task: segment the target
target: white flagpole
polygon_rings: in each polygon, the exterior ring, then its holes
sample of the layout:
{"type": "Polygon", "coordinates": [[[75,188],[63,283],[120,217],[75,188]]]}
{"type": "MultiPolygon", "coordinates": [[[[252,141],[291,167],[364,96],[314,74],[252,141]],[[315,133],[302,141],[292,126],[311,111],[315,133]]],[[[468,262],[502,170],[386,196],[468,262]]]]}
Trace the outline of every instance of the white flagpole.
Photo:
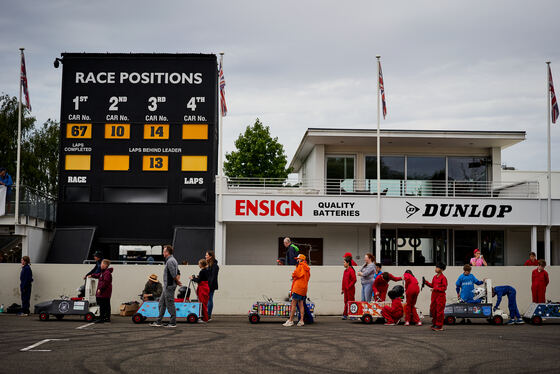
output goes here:
{"type": "Polygon", "coordinates": [[[545,229],[545,260],[549,266],[551,264],[551,245],[550,241],[551,237],[550,233],[551,229],[551,181],[551,99],[550,82],[551,76],[550,65],[550,61],[546,61],[547,70],[547,139],[547,179],[548,185],[547,208],[547,225],[545,229]]]}
{"type": "MultiPolygon", "coordinates": [[[[219,145],[218,166],[219,193],[218,200],[218,222],[222,222],[222,210],[223,174],[223,124],[223,118],[221,98],[220,79],[220,74],[218,77],[218,102],[219,106],[218,131],[218,141],[219,145]]],[[[220,52],[220,68],[223,72],[223,60],[224,52],[220,52]]]]}
{"type": "Polygon", "coordinates": [[[377,208],[378,221],[376,227],[376,243],[375,254],[377,262],[381,262],[381,194],[381,189],[380,176],[381,178],[380,167],[381,164],[380,159],[381,156],[380,153],[380,96],[380,55],[376,56],[378,68],[377,81],[377,131],[376,135],[377,141],[377,158],[377,208]]]}
{"type": "Polygon", "coordinates": [[[17,145],[16,174],[16,180],[15,203],[15,225],[20,223],[19,201],[20,203],[20,167],[21,159],[20,161],[21,145],[21,128],[22,106],[22,89],[21,64],[23,60],[23,54],[24,48],[20,48],[20,57],[19,80],[19,91],[18,114],[18,122],[17,145]]]}

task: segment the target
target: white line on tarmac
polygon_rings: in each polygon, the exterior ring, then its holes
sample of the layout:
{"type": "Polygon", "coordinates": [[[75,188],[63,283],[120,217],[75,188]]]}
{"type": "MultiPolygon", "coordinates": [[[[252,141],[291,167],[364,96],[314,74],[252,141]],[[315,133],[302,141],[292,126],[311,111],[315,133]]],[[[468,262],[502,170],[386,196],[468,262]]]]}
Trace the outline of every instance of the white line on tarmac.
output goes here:
{"type": "Polygon", "coordinates": [[[89,324],[82,325],[78,327],[75,328],[77,329],[83,329],[89,326],[94,325],[93,321],[92,323],[87,323],[89,324]]]}
{"type": "Polygon", "coordinates": [[[23,352],[28,351],[46,352],[50,352],[52,350],[34,350],[33,348],[37,347],[47,342],[52,341],[67,341],[70,339],[45,339],[36,343],[24,348],[23,348],[19,350],[23,352]]]}

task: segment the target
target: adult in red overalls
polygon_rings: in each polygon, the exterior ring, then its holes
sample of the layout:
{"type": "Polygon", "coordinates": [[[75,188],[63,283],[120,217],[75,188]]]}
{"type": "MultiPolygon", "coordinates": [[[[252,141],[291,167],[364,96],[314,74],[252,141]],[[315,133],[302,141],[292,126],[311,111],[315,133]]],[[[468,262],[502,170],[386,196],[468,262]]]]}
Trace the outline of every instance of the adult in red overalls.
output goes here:
{"type": "Polygon", "coordinates": [[[405,314],[405,326],[409,326],[411,324],[415,324],[421,326],[422,324],[420,320],[415,307],[420,290],[417,279],[415,278],[413,274],[410,270],[406,270],[403,276],[405,283],[405,293],[406,297],[405,314]]]}
{"type": "Polygon", "coordinates": [[[546,288],[549,282],[549,277],[547,271],[544,270],[546,266],[546,260],[538,260],[538,264],[537,268],[533,270],[532,275],[532,284],[531,288],[532,292],[532,298],[534,303],[546,303],[546,288]]]}
{"type": "Polygon", "coordinates": [[[348,301],[355,301],[355,292],[356,274],[354,269],[352,265],[352,257],[345,257],[343,265],[344,263],[345,270],[343,274],[342,285],[342,290],[341,292],[344,296],[344,308],[342,320],[346,320],[348,316],[348,301]]]}
{"type": "Polygon", "coordinates": [[[442,263],[437,263],[435,270],[436,274],[431,282],[423,280],[428,287],[432,288],[432,292],[430,308],[430,313],[432,317],[432,325],[431,329],[435,331],[443,331],[444,312],[446,300],[446,292],[448,284],[447,280],[443,273],[446,267],[446,265],[442,263]]]}

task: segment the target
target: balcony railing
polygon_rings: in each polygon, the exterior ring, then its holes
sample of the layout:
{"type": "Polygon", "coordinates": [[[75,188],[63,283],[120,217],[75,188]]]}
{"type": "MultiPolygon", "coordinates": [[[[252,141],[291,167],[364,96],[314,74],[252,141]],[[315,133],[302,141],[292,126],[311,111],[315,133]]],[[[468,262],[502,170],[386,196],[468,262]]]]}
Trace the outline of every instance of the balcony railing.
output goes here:
{"type": "MultiPolygon", "coordinates": [[[[49,222],[54,222],[56,219],[56,199],[52,196],[46,193],[27,186],[21,186],[20,191],[20,197],[19,212],[20,216],[24,216],[38,219],[49,222]]],[[[6,203],[6,215],[15,215],[15,186],[13,186],[6,203]]]]}
{"type": "MultiPolygon", "coordinates": [[[[411,180],[382,180],[380,190],[381,196],[415,197],[474,197],[497,198],[539,198],[539,184],[535,181],[511,182],[471,181],[411,180]]],[[[269,194],[299,194],[322,195],[377,195],[377,180],[373,179],[305,179],[289,178],[285,179],[265,178],[227,178],[227,193],[245,192],[269,194]]]]}

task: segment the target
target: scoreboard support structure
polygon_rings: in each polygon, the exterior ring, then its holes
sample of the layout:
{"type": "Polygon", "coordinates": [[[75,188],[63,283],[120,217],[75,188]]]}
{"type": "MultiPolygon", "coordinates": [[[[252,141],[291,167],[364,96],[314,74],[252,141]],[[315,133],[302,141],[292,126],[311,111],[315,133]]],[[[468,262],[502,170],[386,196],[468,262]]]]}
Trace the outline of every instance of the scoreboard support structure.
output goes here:
{"type": "Polygon", "coordinates": [[[107,258],[118,259],[120,245],[155,246],[174,243],[177,260],[193,263],[203,256],[205,251],[213,249],[216,211],[215,177],[217,173],[218,123],[217,58],[212,54],[111,54],[63,53],[60,60],[63,65],[60,132],[59,189],[55,238],[48,257],[48,262],[81,263],[95,250],[101,250],[107,258]]]}

